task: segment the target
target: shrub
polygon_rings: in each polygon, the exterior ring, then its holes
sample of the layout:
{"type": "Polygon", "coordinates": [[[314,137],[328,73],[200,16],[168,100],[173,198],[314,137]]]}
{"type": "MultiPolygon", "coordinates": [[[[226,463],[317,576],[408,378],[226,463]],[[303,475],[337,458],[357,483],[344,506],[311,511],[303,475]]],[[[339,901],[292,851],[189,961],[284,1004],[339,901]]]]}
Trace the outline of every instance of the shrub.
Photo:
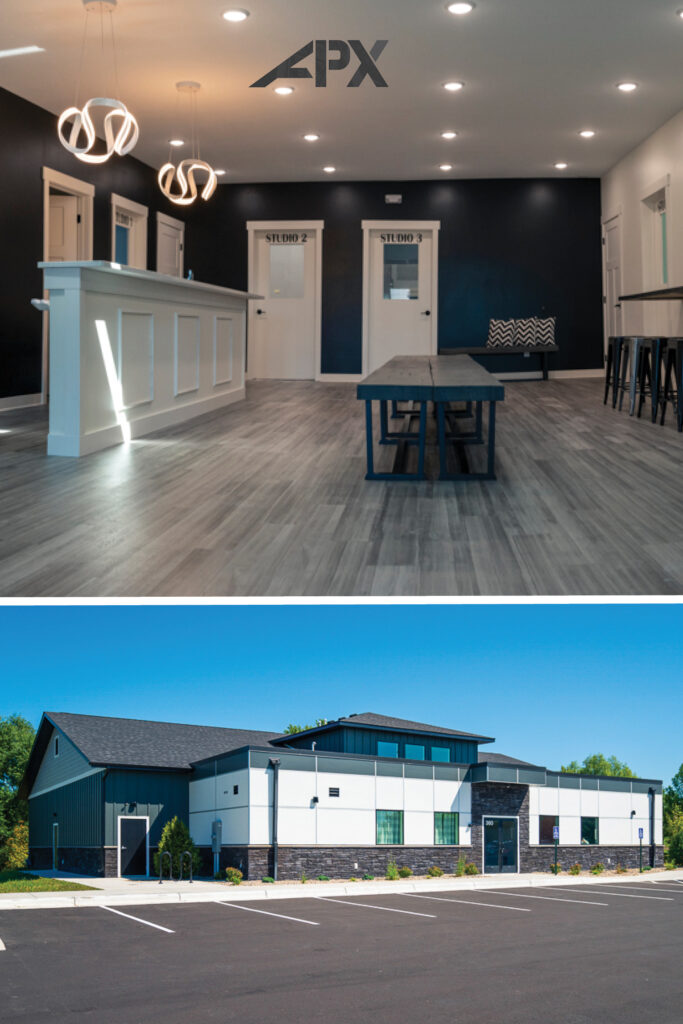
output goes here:
{"type": "Polygon", "coordinates": [[[618,874],[622,874],[627,873],[627,869],[624,867],[619,863],[617,863],[616,868],[616,873],[618,874]]]}
{"type": "Polygon", "coordinates": [[[10,833],[4,846],[0,853],[2,860],[2,867],[6,870],[16,870],[24,868],[28,857],[28,824],[20,821],[14,827],[10,833]]]}
{"type": "Polygon", "coordinates": [[[581,870],[581,866],[578,862],[574,864],[569,868],[569,874],[576,876],[580,874],[581,870]]]}
{"type": "Polygon", "coordinates": [[[396,862],[394,860],[390,860],[387,865],[385,877],[389,880],[398,880],[399,874],[396,862]]]}
{"type": "Polygon", "coordinates": [[[411,877],[413,873],[411,867],[403,866],[397,870],[400,878],[406,878],[411,877]]]}
{"type": "Polygon", "coordinates": [[[323,882],[329,881],[330,879],[327,875],[323,874],[319,874],[321,875],[317,876],[317,880],[323,882]]]}
{"type": "Polygon", "coordinates": [[[465,875],[477,875],[479,872],[477,867],[475,863],[470,861],[465,864],[464,871],[465,875]]]}
{"type": "Polygon", "coordinates": [[[374,880],[375,876],[367,873],[363,875],[363,880],[374,880]]]}
{"type": "Polygon", "coordinates": [[[553,862],[550,866],[550,870],[553,874],[557,875],[561,873],[562,869],[560,865],[553,862]]]}
{"type": "Polygon", "coordinates": [[[274,883],[274,878],[270,876],[263,876],[261,879],[262,883],[265,883],[270,884],[274,883]]]}
{"type": "Polygon", "coordinates": [[[435,864],[428,869],[427,874],[430,877],[440,877],[444,875],[444,870],[435,864]]]}
{"type": "Polygon", "coordinates": [[[601,862],[597,862],[590,870],[593,875],[599,875],[605,870],[604,866],[601,862]]]}
{"type": "Polygon", "coordinates": [[[458,860],[456,867],[455,872],[456,877],[460,877],[465,874],[466,862],[465,858],[462,855],[458,860]]]}
{"type": "Polygon", "coordinates": [[[225,877],[228,882],[235,885],[239,885],[243,879],[243,875],[242,871],[234,867],[227,867],[225,871],[225,877]]]}
{"type": "Polygon", "coordinates": [[[355,882],[359,880],[355,877],[355,876],[351,876],[349,879],[350,882],[355,882]]]}
{"type": "Polygon", "coordinates": [[[678,866],[683,865],[683,826],[674,832],[669,839],[668,852],[668,857],[670,862],[674,865],[678,866]]]}
{"type": "Polygon", "coordinates": [[[308,878],[305,872],[302,872],[300,879],[301,883],[304,884],[308,881],[308,878]]]}
{"type": "Polygon", "coordinates": [[[664,869],[667,871],[675,870],[677,866],[672,862],[667,861],[664,865],[664,869]]]}
{"type": "MultiPolygon", "coordinates": [[[[182,852],[189,851],[191,855],[193,874],[197,874],[201,868],[201,859],[199,851],[191,838],[188,827],[183,821],[176,816],[166,823],[162,831],[158,849],[154,856],[154,870],[158,875],[161,852],[169,852],[171,856],[173,878],[180,878],[180,863],[182,852]]],[[[186,856],[183,860],[183,877],[189,877],[189,866],[186,856]]],[[[167,871],[167,859],[164,857],[165,865],[167,871]]]]}

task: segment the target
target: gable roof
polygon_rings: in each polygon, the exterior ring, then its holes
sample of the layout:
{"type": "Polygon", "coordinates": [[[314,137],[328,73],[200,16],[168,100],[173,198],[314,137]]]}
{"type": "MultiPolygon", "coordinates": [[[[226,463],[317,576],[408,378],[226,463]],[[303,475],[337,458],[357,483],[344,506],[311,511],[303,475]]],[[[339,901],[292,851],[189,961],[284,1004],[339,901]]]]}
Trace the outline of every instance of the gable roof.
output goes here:
{"type": "MultiPolygon", "coordinates": [[[[367,712],[346,716],[329,722],[325,725],[305,730],[297,735],[317,733],[341,726],[339,725],[364,727],[390,731],[397,731],[415,733],[424,733],[442,737],[448,737],[485,743],[493,742],[492,738],[433,725],[381,715],[376,713],[367,712]]],[[[287,736],[279,736],[277,742],[285,742],[291,737],[287,736]]]]}
{"type": "Polygon", "coordinates": [[[193,762],[221,754],[248,744],[266,745],[280,734],[270,732],[130,719],[50,712],[44,714],[29,760],[20,791],[23,796],[28,796],[46,749],[53,728],[59,729],[69,739],[93,766],[189,771],[193,762]]]}

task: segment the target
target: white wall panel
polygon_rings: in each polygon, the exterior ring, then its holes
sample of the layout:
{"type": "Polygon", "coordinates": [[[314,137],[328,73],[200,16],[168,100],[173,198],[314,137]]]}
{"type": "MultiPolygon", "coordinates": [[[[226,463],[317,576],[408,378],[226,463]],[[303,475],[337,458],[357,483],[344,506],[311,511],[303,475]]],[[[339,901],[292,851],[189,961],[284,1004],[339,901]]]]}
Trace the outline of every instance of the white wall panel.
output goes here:
{"type": "Polygon", "coordinates": [[[328,807],[333,809],[346,808],[369,808],[374,810],[375,798],[375,780],[374,776],[322,772],[317,775],[320,807],[328,807]],[[329,797],[329,788],[338,788],[340,792],[340,797],[329,797]]]}
{"type": "Polygon", "coordinates": [[[632,794],[606,791],[600,791],[599,796],[599,818],[621,818],[628,819],[630,816],[632,794]]]}
{"type": "Polygon", "coordinates": [[[434,811],[443,812],[455,811],[459,809],[459,801],[461,797],[461,790],[466,789],[469,791],[471,787],[455,781],[435,780],[434,784],[434,811]]]}
{"type": "Polygon", "coordinates": [[[430,846],[434,844],[434,822],[433,813],[412,810],[404,812],[404,844],[409,845],[430,846]]]}
{"type": "MultiPolygon", "coordinates": [[[[561,816],[559,824],[560,830],[560,845],[566,846],[571,845],[580,845],[581,839],[581,822],[579,816],[561,816]]],[[[553,849],[549,845],[548,850],[553,849]]]]}
{"type": "Polygon", "coordinates": [[[235,320],[243,315],[234,313],[234,315],[214,317],[214,355],[213,378],[214,386],[232,382],[232,369],[235,328],[235,320]]]}
{"type": "Polygon", "coordinates": [[[539,811],[539,787],[533,785],[529,787],[529,811],[530,815],[538,815],[539,811]]]}
{"type": "Polygon", "coordinates": [[[433,780],[404,779],[405,810],[426,811],[432,812],[433,808],[434,794],[434,785],[433,780]]]}
{"type": "Polygon", "coordinates": [[[190,814],[190,829],[193,840],[200,845],[211,845],[211,826],[213,821],[219,818],[222,822],[222,845],[246,845],[248,841],[248,810],[245,806],[238,808],[225,808],[210,812],[195,812],[190,814]]]}
{"type": "Polygon", "coordinates": [[[375,815],[374,810],[352,810],[341,808],[334,810],[320,807],[318,811],[318,844],[323,845],[375,845],[376,836],[375,815]]]}
{"type": "Polygon", "coordinates": [[[250,803],[254,806],[265,805],[270,803],[272,799],[272,770],[256,768],[249,768],[250,803]]]}
{"type": "Polygon", "coordinates": [[[385,810],[403,809],[403,778],[384,777],[378,776],[376,779],[376,805],[377,809],[387,809],[385,810]]]}
{"type": "Polygon", "coordinates": [[[196,316],[176,314],[175,351],[175,394],[180,395],[199,389],[200,326],[200,317],[196,316]]]}
{"type": "Polygon", "coordinates": [[[624,845],[630,844],[631,840],[631,827],[629,818],[615,818],[601,817],[599,821],[599,843],[601,846],[624,845]]]}
{"type": "Polygon", "coordinates": [[[313,772],[303,771],[289,771],[281,769],[279,773],[279,795],[278,799],[280,807],[289,806],[310,808],[313,798],[316,794],[316,777],[313,772]]]}
{"type": "Polygon", "coordinates": [[[253,845],[265,845],[270,843],[272,834],[271,826],[272,822],[272,811],[266,806],[256,806],[252,805],[249,810],[249,842],[253,845]]]}
{"type": "Polygon", "coordinates": [[[464,825],[461,817],[460,822],[459,835],[460,845],[471,846],[471,827],[468,822],[464,825]]]}
{"type": "Polygon", "coordinates": [[[464,783],[460,785],[458,797],[458,810],[464,815],[471,816],[471,809],[472,787],[470,783],[464,783]]]}
{"type": "Polygon", "coordinates": [[[597,817],[599,814],[599,795],[598,791],[588,790],[581,790],[581,815],[588,817],[597,817]]]}
{"type": "Polygon", "coordinates": [[[537,845],[539,840],[539,814],[529,814],[529,839],[530,845],[537,845]]]}
{"type": "Polygon", "coordinates": [[[121,311],[119,325],[118,372],[124,407],[129,408],[153,401],[154,359],[153,341],[154,319],[152,314],[121,311]]]}
{"type": "Polygon", "coordinates": [[[559,788],[559,815],[580,816],[581,812],[581,790],[567,789],[559,788]]]}
{"type": "Polygon", "coordinates": [[[559,790],[553,787],[552,789],[547,789],[541,788],[539,791],[539,798],[538,813],[542,815],[557,815],[559,812],[559,790]]]}
{"type": "Polygon", "coordinates": [[[190,781],[189,786],[189,807],[190,813],[202,811],[212,811],[216,805],[216,793],[215,776],[208,778],[203,778],[190,781]]]}
{"type": "MultiPolygon", "coordinates": [[[[278,839],[281,844],[304,845],[314,845],[316,840],[316,813],[314,806],[306,809],[299,807],[291,807],[280,805],[278,817],[278,839]]],[[[311,773],[299,773],[308,775],[311,773]]]]}

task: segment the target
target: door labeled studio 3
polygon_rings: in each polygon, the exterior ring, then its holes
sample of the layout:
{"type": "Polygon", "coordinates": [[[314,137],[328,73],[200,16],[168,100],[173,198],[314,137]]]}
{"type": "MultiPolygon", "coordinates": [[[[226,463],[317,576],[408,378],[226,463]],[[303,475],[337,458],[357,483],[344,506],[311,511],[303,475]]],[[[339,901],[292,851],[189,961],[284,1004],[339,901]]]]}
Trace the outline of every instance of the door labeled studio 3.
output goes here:
{"type": "Polygon", "coordinates": [[[368,374],[396,356],[436,354],[438,333],[437,310],[438,250],[439,222],[363,221],[364,241],[363,290],[364,372],[368,374]]]}
{"type": "Polygon", "coordinates": [[[322,240],[323,222],[249,222],[249,291],[262,297],[249,302],[248,373],[249,378],[292,380],[316,378],[320,372],[320,343],[322,240]]]}

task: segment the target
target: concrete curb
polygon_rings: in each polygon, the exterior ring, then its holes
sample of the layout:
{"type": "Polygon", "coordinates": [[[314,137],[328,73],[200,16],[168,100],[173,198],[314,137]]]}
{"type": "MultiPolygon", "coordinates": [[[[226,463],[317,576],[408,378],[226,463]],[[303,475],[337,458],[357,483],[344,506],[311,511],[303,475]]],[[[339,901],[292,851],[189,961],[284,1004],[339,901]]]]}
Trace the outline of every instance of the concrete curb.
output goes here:
{"type": "MultiPolygon", "coordinates": [[[[0,910],[35,909],[57,909],[110,906],[114,907],[180,903],[269,901],[285,899],[310,898],[321,895],[333,897],[432,892],[459,892],[536,887],[570,887],[610,885],[645,885],[654,880],[679,884],[683,896],[683,869],[672,871],[649,871],[645,877],[635,876],[620,877],[580,876],[556,877],[536,874],[495,877],[445,878],[347,883],[329,883],[311,882],[287,886],[268,885],[261,887],[234,886],[224,883],[164,883],[159,893],[146,888],[125,893],[101,891],[68,893],[0,894],[0,910]]],[[[151,883],[130,883],[145,887],[151,883]]]]}

